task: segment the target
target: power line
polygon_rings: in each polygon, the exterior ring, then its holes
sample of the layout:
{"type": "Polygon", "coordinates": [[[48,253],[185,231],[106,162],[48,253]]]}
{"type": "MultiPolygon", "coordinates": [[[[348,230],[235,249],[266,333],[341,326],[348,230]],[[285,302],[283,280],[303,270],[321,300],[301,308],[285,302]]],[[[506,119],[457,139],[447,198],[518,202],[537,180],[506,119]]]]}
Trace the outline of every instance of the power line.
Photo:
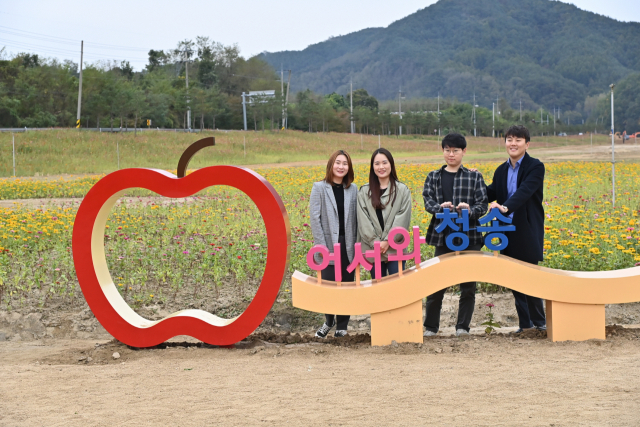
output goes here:
{"type": "MultiPolygon", "coordinates": [[[[78,40],[64,38],[26,31],[12,28],[4,26],[0,26],[0,33],[5,33],[18,36],[56,43],[73,45],[77,45],[78,40]]],[[[126,46],[114,45],[90,42],[85,42],[97,48],[104,49],[116,49],[148,52],[149,48],[143,48],[126,46]]]]}
{"type": "MultiPolygon", "coordinates": [[[[73,50],[55,47],[50,47],[21,42],[10,41],[2,39],[0,39],[0,44],[17,49],[25,49],[35,51],[39,51],[52,54],[65,55],[69,56],[70,55],[76,56],[79,52],[77,50],[73,50]]],[[[101,53],[87,53],[86,56],[96,59],[114,59],[113,55],[109,55],[101,53]]],[[[129,56],[128,58],[132,60],[138,60],[145,61],[149,58],[133,57],[129,56]]]]}

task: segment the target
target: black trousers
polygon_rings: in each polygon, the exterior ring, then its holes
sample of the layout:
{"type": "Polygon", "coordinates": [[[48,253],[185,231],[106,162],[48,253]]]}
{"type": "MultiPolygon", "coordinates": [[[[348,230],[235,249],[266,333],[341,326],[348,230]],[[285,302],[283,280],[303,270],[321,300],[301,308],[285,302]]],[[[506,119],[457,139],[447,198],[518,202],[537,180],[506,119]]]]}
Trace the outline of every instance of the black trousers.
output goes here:
{"type": "MultiPolygon", "coordinates": [[[[474,310],[475,304],[476,282],[467,282],[459,284],[461,292],[456,328],[456,330],[461,329],[468,331],[474,310]]],[[[427,297],[425,318],[424,325],[427,330],[438,333],[439,328],[440,318],[443,298],[448,287],[427,297]]],[[[444,246],[435,246],[435,256],[439,256],[448,253],[455,252],[444,246]]],[[[470,245],[467,250],[480,251],[484,244],[478,244],[476,245],[470,245]]]]}
{"type": "Polygon", "coordinates": [[[515,301],[515,305],[519,320],[519,327],[523,329],[531,328],[535,326],[538,327],[546,325],[546,320],[544,308],[544,304],[541,298],[531,296],[512,290],[515,301]]]}
{"type": "MultiPolygon", "coordinates": [[[[339,241],[341,249],[341,260],[342,282],[353,282],[355,278],[355,269],[352,273],[347,272],[347,268],[350,262],[346,250],[346,241],[344,236],[339,236],[338,242],[339,241]]],[[[332,326],[337,323],[336,330],[346,330],[350,319],[350,315],[341,315],[325,314],[325,321],[327,325],[332,326]]],[[[334,265],[330,265],[320,272],[323,280],[335,281],[335,269],[334,265]]]]}

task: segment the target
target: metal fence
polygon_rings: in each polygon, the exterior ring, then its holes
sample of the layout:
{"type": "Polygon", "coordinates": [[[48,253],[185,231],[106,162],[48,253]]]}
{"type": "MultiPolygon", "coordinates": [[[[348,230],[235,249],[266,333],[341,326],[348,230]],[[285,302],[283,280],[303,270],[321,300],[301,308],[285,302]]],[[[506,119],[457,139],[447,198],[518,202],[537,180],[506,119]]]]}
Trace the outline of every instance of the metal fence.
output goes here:
{"type": "MultiPolygon", "coordinates": [[[[239,130],[207,129],[180,129],[158,128],[137,128],[137,132],[155,131],[172,132],[195,133],[199,133],[203,131],[219,131],[223,132],[236,131],[241,131],[239,130]]],[[[28,128],[0,128],[0,132],[23,133],[29,131],[42,131],[59,130],[74,129],[72,128],[28,128]]],[[[136,128],[80,128],[79,131],[87,131],[111,133],[131,132],[135,132],[136,128]]]]}

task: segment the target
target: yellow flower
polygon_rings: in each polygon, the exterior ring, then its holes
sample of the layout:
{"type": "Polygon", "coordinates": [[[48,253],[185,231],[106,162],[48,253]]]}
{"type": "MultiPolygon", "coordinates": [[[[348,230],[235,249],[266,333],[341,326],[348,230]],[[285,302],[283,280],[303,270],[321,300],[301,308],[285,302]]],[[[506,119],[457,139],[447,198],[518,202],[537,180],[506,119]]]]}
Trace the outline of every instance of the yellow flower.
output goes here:
{"type": "Polygon", "coordinates": [[[566,259],[567,259],[572,257],[569,255],[564,255],[563,257],[566,259]]]}
{"type": "Polygon", "coordinates": [[[598,254],[600,254],[600,249],[596,247],[589,249],[589,253],[590,252],[597,255],[598,254]]]}

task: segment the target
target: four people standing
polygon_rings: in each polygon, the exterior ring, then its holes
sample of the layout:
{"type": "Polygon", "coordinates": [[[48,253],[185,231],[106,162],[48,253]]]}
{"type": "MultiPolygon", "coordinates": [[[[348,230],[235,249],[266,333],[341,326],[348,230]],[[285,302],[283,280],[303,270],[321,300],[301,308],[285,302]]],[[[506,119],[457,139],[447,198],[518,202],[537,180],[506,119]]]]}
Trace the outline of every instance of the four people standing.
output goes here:
{"type": "MultiPolygon", "coordinates": [[[[425,241],[435,247],[435,257],[451,252],[445,244],[448,231],[436,232],[436,214],[447,210],[461,214],[463,209],[468,210],[469,228],[466,234],[469,239],[468,250],[480,251],[483,245],[483,234],[478,232],[479,220],[490,209],[496,208],[513,219],[516,230],[508,234],[510,245],[501,252],[518,260],[536,264],[543,259],[544,221],[543,199],[544,165],[526,153],[531,138],[525,126],[513,126],[506,132],[505,142],[509,160],[497,168],[491,185],[486,186],[480,172],[461,165],[468,145],[463,135],[454,133],[447,135],[441,142],[446,165],[429,173],[424,184],[423,197],[426,211],[433,215],[425,241]]],[[[358,191],[353,183],[354,174],[350,156],[340,149],[329,158],[324,180],[313,184],[310,201],[310,221],[315,245],[323,245],[332,250],[335,243],[340,243],[342,282],[354,281],[354,272],[348,273],[347,268],[354,258],[354,244],[360,241],[362,253],[374,248],[375,242],[380,242],[381,269],[373,268],[372,277],[378,278],[399,272],[398,262],[388,262],[388,255],[396,253],[387,240],[390,230],[397,227],[410,229],[412,197],[409,188],[398,179],[393,158],[388,150],[381,148],[372,153],[368,182],[358,191]]],[[[542,300],[513,290],[519,321],[519,332],[528,328],[547,329],[542,300]]],[[[456,336],[468,335],[475,304],[476,282],[460,283],[461,294],[456,329],[456,336]]],[[[434,336],[438,332],[442,303],[446,288],[427,297],[424,336],[434,336]]],[[[335,337],[346,336],[350,316],[327,314],[323,325],[315,335],[324,339],[335,325],[335,337]]],[[[335,266],[332,261],[321,273],[322,280],[335,281],[335,266]]],[[[459,245],[460,237],[455,237],[452,244],[459,245]]]]}

